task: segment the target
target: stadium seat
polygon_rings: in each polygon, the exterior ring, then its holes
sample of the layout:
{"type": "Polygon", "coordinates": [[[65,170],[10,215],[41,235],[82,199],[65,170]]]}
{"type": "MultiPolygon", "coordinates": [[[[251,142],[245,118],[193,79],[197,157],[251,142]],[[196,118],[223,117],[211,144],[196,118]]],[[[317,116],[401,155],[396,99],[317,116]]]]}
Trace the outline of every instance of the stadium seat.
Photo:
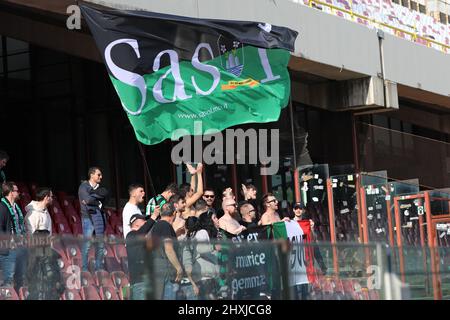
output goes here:
{"type": "Polygon", "coordinates": [[[82,271],[81,274],[81,286],[84,287],[95,286],[96,284],[95,278],[94,277],[90,272],[86,271],[82,271]]]}
{"type": "Polygon", "coordinates": [[[108,236],[115,235],[115,232],[113,228],[107,220],[106,221],[106,225],[105,234],[108,236]]]}
{"type": "Polygon", "coordinates": [[[100,287],[100,295],[102,300],[120,300],[118,293],[116,288],[112,286],[104,286],[100,287]]]}
{"type": "Polygon", "coordinates": [[[127,253],[126,248],[124,244],[116,244],[113,246],[116,258],[119,260],[123,257],[127,257],[127,253]]]}
{"type": "Polygon", "coordinates": [[[29,294],[28,288],[26,287],[21,287],[19,290],[19,296],[20,300],[26,300],[29,294]]]}
{"type": "Polygon", "coordinates": [[[95,272],[96,276],[96,283],[98,287],[114,287],[114,284],[111,278],[111,276],[109,272],[102,270],[95,272]]]}
{"type": "Polygon", "coordinates": [[[71,222],[70,227],[72,231],[72,234],[75,236],[79,236],[83,235],[82,225],[81,222],[77,222],[79,223],[72,223],[71,222]]]}
{"type": "Polygon", "coordinates": [[[61,295],[62,300],[83,300],[80,290],[72,289],[66,289],[62,295],[62,297],[61,295]]]}
{"type": "Polygon", "coordinates": [[[115,287],[119,289],[120,287],[129,285],[129,281],[128,278],[123,271],[115,271],[111,273],[111,277],[115,286],[115,287]]]}
{"type": "Polygon", "coordinates": [[[128,263],[128,259],[127,257],[123,257],[119,260],[121,261],[122,270],[127,274],[129,274],[128,263]]]}
{"type": "Polygon", "coordinates": [[[82,258],[81,251],[79,245],[79,244],[76,240],[72,239],[67,239],[65,242],[65,249],[66,255],[70,261],[74,264],[75,264],[74,261],[82,260],[80,259],[82,258]]]}
{"type": "Polygon", "coordinates": [[[26,184],[27,183],[21,182],[16,182],[16,184],[18,188],[20,193],[22,194],[24,193],[31,194],[30,190],[26,184]]]}
{"type": "Polygon", "coordinates": [[[368,291],[369,295],[369,299],[372,300],[380,300],[380,298],[378,290],[370,290],[368,291]]]}
{"type": "Polygon", "coordinates": [[[19,297],[13,287],[0,287],[0,300],[19,300],[19,297]]]}
{"type": "Polygon", "coordinates": [[[86,287],[82,287],[81,291],[81,295],[84,301],[85,300],[101,300],[101,298],[98,291],[96,287],[92,286],[88,286],[86,287]]]}
{"type": "Polygon", "coordinates": [[[80,209],[80,205],[79,200],[77,197],[76,199],[74,199],[72,203],[78,215],[79,216],[81,217],[80,209]]]}
{"type": "Polygon", "coordinates": [[[109,257],[105,257],[105,268],[108,272],[112,273],[111,272],[121,271],[122,269],[122,267],[119,261],[114,257],[113,258],[109,257]]]}
{"type": "Polygon", "coordinates": [[[62,220],[56,221],[55,221],[57,233],[61,235],[71,235],[72,233],[72,231],[69,224],[65,218],[64,219],[58,218],[62,220]]]}
{"type": "Polygon", "coordinates": [[[31,196],[34,198],[35,198],[36,192],[38,188],[38,184],[35,182],[30,182],[29,184],[29,188],[31,196]]]}

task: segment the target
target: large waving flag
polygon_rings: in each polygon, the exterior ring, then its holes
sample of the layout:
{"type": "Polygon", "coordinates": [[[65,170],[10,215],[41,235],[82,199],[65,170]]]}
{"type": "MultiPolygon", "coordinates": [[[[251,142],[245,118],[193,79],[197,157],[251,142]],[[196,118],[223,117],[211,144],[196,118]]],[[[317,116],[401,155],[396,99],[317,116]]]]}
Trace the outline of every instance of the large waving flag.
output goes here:
{"type": "Polygon", "coordinates": [[[138,140],[146,144],[154,144],[169,138],[177,139],[184,134],[196,134],[215,133],[210,130],[222,130],[236,124],[277,121],[282,107],[287,105],[290,93],[290,81],[287,66],[298,32],[286,28],[255,22],[199,19],[148,12],[105,9],[82,4],[81,9],[107,67],[109,75],[132,125],[138,140]],[[201,129],[194,129],[194,121],[202,121],[201,129]],[[172,134],[177,129],[185,129],[185,133],[172,134]]]}

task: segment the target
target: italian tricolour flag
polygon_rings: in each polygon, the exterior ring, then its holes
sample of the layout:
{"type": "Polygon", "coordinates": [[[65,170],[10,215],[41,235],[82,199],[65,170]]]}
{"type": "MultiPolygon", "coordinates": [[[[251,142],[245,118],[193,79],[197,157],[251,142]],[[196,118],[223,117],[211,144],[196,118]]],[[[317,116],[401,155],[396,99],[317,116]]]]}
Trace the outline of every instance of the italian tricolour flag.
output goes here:
{"type": "Polygon", "coordinates": [[[313,249],[309,247],[305,247],[304,245],[310,242],[311,229],[309,220],[299,221],[292,220],[288,222],[277,222],[273,224],[273,234],[275,239],[288,239],[292,244],[290,255],[289,264],[290,273],[289,282],[290,286],[313,282],[314,281],[313,254],[313,249]]]}

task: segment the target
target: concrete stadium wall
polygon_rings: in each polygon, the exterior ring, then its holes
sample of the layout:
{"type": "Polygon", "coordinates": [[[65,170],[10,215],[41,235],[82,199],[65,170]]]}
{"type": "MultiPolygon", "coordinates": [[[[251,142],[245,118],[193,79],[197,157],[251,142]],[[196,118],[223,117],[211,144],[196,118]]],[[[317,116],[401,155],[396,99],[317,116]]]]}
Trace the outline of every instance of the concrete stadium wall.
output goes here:
{"type": "MultiPolygon", "coordinates": [[[[381,72],[379,42],[376,30],[370,29],[363,26],[287,0],[171,0],[159,1],[137,0],[88,0],[96,3],[119,8],[135,8],[158,12],[196,17],[259,21],[289,27],[299,32],[294,55],[303,59],[334,67],[340,70],[348,70],[366,76],[378,76],[381,72]]],[[[434,49],[425,47],[390,35],[385,34],[384,45],[385,73],[385,79],[410,87],[424,90],[447,97],[450,93],[450,55],[444,54],[434,49]]]]}

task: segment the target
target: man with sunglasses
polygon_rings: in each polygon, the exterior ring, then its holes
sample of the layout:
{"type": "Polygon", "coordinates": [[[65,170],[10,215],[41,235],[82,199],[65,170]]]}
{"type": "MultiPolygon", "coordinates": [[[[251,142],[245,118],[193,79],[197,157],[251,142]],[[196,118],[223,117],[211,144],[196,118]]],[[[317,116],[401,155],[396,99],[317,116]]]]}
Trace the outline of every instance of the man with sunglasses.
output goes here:
{"type": "Polygon", "coordinates": [[[219,227],[225,231],[232,234],[236,235],[240,233],[244,230],[246,230],[246,227],[239,224],[239,222],[234,218],[237,211],[237,206],[236,201],[232,198],[225,198],[223,201],[222,206],[224,214],[219,220],[219,227]]]}
{"type": "Polygon", "coordinates": [[[272,224],[276,222],[283,221],[289,221],[291,220],[287,217],[281,219],[278,213],[277,214],[278,206],[278,201],[275,196],[271,193],[268,193],[263,196],[262,200],[263,204],[263,207],[265,211],[262,216],[260,221],[259,224],[263,225],[267,225],[272,224]]]}
{"type": "Polygon", "coordinates": [[[213,189],[211,188],[206,188],[205,190],[204,188],[203,199],[206,203],[209,211],[215,213],[216,211],[214,207],[215,197],[215,193],[213,189]]]}
{"type": "Polygon", "coordinates": [[[257,223],[255,222],[256,218],[256,211],[253,205],[247,202],[244,202],[240,207],[240,212],[242,219],[239,223],[244,226],[248,229],[252,228],[257,227],[257,223]]]}

